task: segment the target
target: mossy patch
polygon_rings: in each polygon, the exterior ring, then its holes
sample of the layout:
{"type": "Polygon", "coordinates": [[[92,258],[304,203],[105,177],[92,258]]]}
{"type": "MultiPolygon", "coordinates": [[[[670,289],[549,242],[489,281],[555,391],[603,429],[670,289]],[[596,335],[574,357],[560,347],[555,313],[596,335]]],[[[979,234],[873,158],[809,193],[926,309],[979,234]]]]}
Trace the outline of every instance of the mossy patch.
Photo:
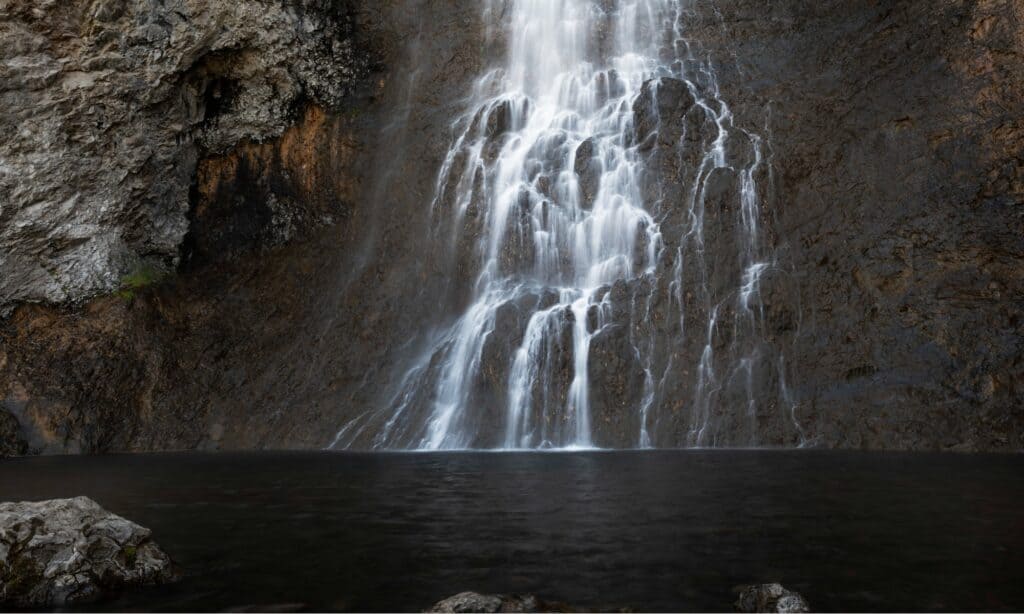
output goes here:
{"type": "Polygon", "coordinates": [[[117,296],[129,301],[134,299],[137,292],[161,282],[167,275],[166,271],[158,267],[148,264],[142,264],[123,277],[120,282],[120,288],[117,292],[117,296]]]}
{"type": "Polygon", "coordinates": [[[131,545],[127,545],[122,549],[122,553],[124,557],[126,564],[130,567],[134,567],[137,559],[137,548],[131,545]]]}

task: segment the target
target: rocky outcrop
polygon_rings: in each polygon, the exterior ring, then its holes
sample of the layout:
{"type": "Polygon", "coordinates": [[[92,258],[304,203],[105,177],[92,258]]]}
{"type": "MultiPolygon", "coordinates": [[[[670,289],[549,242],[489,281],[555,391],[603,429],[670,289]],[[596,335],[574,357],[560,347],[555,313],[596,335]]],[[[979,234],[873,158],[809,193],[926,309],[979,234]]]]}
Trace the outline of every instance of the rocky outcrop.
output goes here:
{"type": "Polygon", "coordinates": [[[763,613],[793,614],[810,612],[811,609],[806,600],[799,594],[788,590],[780,584],[771,584],[746,586],[739,589],[739,597],[735,605],[737,611],[750,614],[763,613]]]}
{"type": "MultiPolygon", "coordinates": [[[[189,228],[190,191],[198,160],[206,152],[221,152],[242,141],[261,141],[281,135],[310,101],[331,109],[339,107],[366,69],[366,55],[357,53],[351,41],[351,20],[346,3],[327,0],[215,2],[188,0],[155,3],[138,0],[10,1],[0,4],[0,98],[2,102],[0,160],[0,311],[6,311],[15,301],[66,302],[144,282],[178,266],[182,243],[189,228]]],[[[288,227],[288,213],[278,213],[275,223],[288,227]]]]}
{"type": "Polygon", "coordinates": [[[361,85],[341,110],[315,104],[294,115],[295,125],[262,144],[248,140],[222,153],[201,149],[190,197],[189,227],[176,273],[74,306],[23,305],[0,323],[0,408],[20,421],[19,435],[34,453],[98,453],[119,450],[314,448],[328,444],[345,412],[371,407],[383,365],[400,358],[403,346],[437,306],[404,300],[418,286],[408,282],[431,264],[418,233],[425,223],[424,195],[436,181],[452,109],[479,65],[479,42],[472,38],[480,4],[445,0],[398,0],[355,5],[353,45],[367,58],[378,58],[389,66],[421,66],[418,78],[431,86],[411,90],[409,80],[378,71],[361,85]],[[409,41],[407,33],[424,27],[422,37],[409,41]]]}
{"type": "Polygon", "coordinates": [[[19,608],[50,608],[91,602],[125,586],[168,582],[176,576],[170,559],[151,538],[149,530],[105,510],[87,497],[32,503],[0,503],[0,605],[19,608]]]}

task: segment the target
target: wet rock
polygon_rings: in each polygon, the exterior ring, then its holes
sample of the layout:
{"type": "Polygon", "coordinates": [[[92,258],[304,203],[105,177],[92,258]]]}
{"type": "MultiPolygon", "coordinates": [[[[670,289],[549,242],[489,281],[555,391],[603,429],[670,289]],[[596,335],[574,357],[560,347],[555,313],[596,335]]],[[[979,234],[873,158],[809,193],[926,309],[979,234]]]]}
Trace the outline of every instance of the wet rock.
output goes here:
{"type": "Polygon", "coordinates": [[[671,146],[675,144],[684,132],[685,121],[688,111],[695,105],[695,100],[686,83],[678,79],[671,78],[652,79],[644,83],[640,93],[633,106],[636,140],[644,149],[654,145],[652,137],[657,134],[658,142],[671,146]]]}
{"type": "Polygon", "coordinates": [[[505,412],[504,402],[508,389],[508,375],[517,350],[521,343],[526,322],[524,316],[519,307],[513,302],[507,302],[497,308],[494,318],[494,327],[484,342],[480,357],[480,369],[481,380],[474,390],[473,406],[478,408],[477,417],[483,427],[478,430],[484,434],[484,439],[476,444],[493,448],[500,439],[505,412]]]}
{"type": "Polygon", "coordinates": [[[509,613],[554,612],[568,612],[573,610],[564,604],[544,601],[533,595],[486,595],[473,592],[464,592],[439,602],[426,612],[433,613],[509,613]]]}
{"type": "Polygon", "coordinates": [[[771,584],[745,586],[739,589],[739,598],[735,604],[736,610],[740,612],[753,614],[758,613],[803,613],[812,611],[809,605],[800,594],[785,589],[781,584],[775,583],[771,584]]]}
{"type": "Polygon", "coordinates": [[[628,326],[620,324],[609,324],[595,334],[591,341],[588,365],[591,391],[590,395],[592,422],[596,443],[601,446],[624,445],[634,444],[640,432],[640,411],[643,400],[644,372],[637,358],[637,351],[631,343],[628,326]]]}
{"type": "Polygon", "coordinates": [[[742,285],[742,273],[739,260],[735,256],[743,250],[744,231],[741,225],[741,203],[740,180],[738,173],[729,168],[715,168],[705,178],[702,192],[704,224],[704,243],[713,247],[706,255],[715,274],[709,282],[715,295],[723,295],[742,285]]]}
{"type": "Polygon", "coordinates": [[[486,111],[486,120],[483,126],[483,130],[486,141],[481,157],[489,164],[493,164],[497,159],[505,145],[506,135],[522,122],[528,113],[529,107],[525,100],[506,99],[496,103],[486,111]]]}
{"type": "Polygon", "coordinates": [[[125,586],[162,583],[174,580],[175,573],[171,560],[152,539],[149,530],[107,511],[88,498],[80,498],[28,503],[0,503],[0,604],[22,608],[56,607],[95,601],[125,586]]]}
{"type": "Polygon", "coordinates": [[[509,100],[502,100],[494,105],[487,113],[485,128],[485,135],[490,139],[494,139],[502,136],[509,132],[513,127],[515,114],[513,107],[513,101],[509,100]]]}
{"type": "Polygon", "coordinates": [[[309,607],[306,603],[295,602],[293,603],[285,603],[273,604],[236,606],[227,609],[223,611],[230,614],[264,613],[269,614],[283,614],[303,612],[309,611],[309,607]]]}
{"type": "Polygon", "coordinates": [[[586,210],[591,210],[599,190],[602,172],[602,165],[598,157],[598,147],[596,141],[593,137],[582,142],[578,147],[575,154],[574,169],[577,177],[580,193],[580,207],[586,210]]]}
{"type": "Polygon", "coordinates": [[[533,264],[536,258],[536,252],[532,211],[534,203],[532,194],[527,189],[521,189],[515,201],[511,206],[506,222],[505,235],[502,243],[500,257],[501,272],[508,273],[529,269],[533,264]]]}
{"type": "Polygon", "coordinates": [[[601,106],[605,105],[609,101],[618,99],[625,95],[625,85],[622,81],[618,73],[614,68],[597,74],[596,79],[598,87],[598,97],[596,103],[601,106]]]}

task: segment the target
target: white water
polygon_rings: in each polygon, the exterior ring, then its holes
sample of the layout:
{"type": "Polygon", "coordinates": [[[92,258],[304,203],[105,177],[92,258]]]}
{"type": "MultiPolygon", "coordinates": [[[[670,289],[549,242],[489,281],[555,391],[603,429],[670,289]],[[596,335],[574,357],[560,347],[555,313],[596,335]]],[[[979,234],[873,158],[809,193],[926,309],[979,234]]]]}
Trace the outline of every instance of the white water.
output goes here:
{"type": "Polygon", "coordinates": [[[721,100],[711,62],[694,57],[681,29],[684,0],[486,0],[481,7],[493,37],[507,37],[507,59],[480,76],[438,178],[433,207],[436,241],[450,242],[453,278],[469,268],[472,280],[467,309],[451,327],[440,332],[418,365],[404,375],[383,423],[366,417],[343,427],[334,444],[345,449],[372,435],[372,447],[433,450],[490,447],[511,449],[592,448],[595,444],[590,355],[593,338],[613,325],[628,326],[630,349],[643,372],[642,393],[630,400],[637,427],[630,446],[655,446],[658,420],[665,411],[668,382],[689,377],[686,446],[715,445],[714,416],[724,386],[746,388],[746,402],[738,411],[756,421],[753,372],[761,356],[759,290],[762,277],[773,266],[762,245],[757,175],[764,162],[760,137],[744,132],[750,151],[744,166],[734,167],[726,150],[731,138],[739,133],[727,104],[721,100]],[[634,107],[646,81],[672,77],[685,82],[713,133],[700,146],[689,192],[678,202],[652,202],[644,183],[648,155],[636,138],[634,107]],[[711,266],[705,259],[705,187],[714,169],[728,169],[738,176],[737,260],[744,272],[736,287],[718,294],[710,288],[711,266]],[[487,346],[503,318],[502,309],[518,312],[522,327],[503,360],[487,366],[487,346]],[[679,321],[668,333],[643,332],[661,291],[673,305],[679,321]],[[686,211],[687,229],[670,245],[663,238],[661,224],[669,210],[686,211]],[[695,365],[680,364],[672,347],[683,345],[690,335],[700,335],[705,346],[695,365]],[[633,292],[629,305],[616,304],[611,287],[645,280],[652,289],[646,294],[633,292]],[[715,355],[724,313],[734,318],[727,359],[715,355]],[[578,157],[589,150],[593,155],[589,185],[576,171],[578,157]],[[701,304],[706,322],[685,322],[688,303],[701,304]],[[479,394],[484,381],[503,384],[487,398],[479,394]],[[615,322],[616,308],[628,310],[629,322],[615,322]]]}

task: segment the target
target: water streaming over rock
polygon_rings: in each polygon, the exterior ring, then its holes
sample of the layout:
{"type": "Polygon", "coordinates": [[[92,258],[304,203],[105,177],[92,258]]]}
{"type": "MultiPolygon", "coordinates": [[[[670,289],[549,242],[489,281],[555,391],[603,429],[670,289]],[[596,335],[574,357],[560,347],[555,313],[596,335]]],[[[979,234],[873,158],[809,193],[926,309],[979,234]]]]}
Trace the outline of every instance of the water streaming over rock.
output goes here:
{"type": "Polygon", "coordinates": [[[435,254],[448,276],[446,293],[461,315],[433,336],[417,365],[398,376],[393,402],[344,426],[333,442],[336,448],[366,447],[390,449],[555,448],[755,445],[759,410],[788,411],[782,355],[763,339],[762,279],[776,266],[762,231],[762,184],[770,172],[762,137],[739,128],[718,90],[712,63],[687,43],[684,26],[688,4],[683,0],[487,0],[482,7],[491,39],[507,47],[504,62],[489,68],[478,79],[438,177],[432,208],[435,254]],[[757,399],[763,378],[775,378],[777,399],[757,399]]]}

